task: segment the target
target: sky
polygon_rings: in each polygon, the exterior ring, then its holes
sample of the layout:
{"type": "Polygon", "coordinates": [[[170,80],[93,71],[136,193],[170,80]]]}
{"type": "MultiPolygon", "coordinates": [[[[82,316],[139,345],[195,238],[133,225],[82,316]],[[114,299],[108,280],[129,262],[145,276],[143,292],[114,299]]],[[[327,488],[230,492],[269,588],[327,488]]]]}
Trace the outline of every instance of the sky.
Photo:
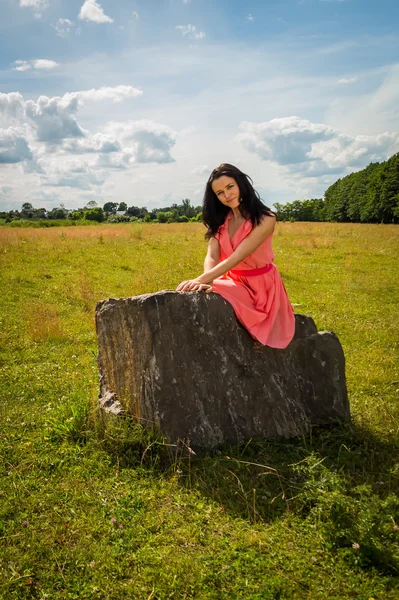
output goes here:
{"type": "Polygon", "coordinates": [[[232,163],[250,176],[266,205],[322,196],[332,182],[373,162],[385,160],[399,150],[399,2],[391,0],[179,0],[0,0],[0,210],[20,209],[25,201],[37,208],[82,207],[94,200],[100,206],[109,201],[150,208],[169,206],[188,197],[194,206],[200,205],[209,173],[222,162],[232,163]]]}

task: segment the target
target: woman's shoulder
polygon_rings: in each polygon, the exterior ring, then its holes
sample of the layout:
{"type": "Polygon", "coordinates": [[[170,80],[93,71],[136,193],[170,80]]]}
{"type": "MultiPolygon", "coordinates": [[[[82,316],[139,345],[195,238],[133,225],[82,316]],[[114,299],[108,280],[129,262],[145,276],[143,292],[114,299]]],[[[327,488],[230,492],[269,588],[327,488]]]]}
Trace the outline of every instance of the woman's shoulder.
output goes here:
{"type": "Polygon", "coordinates": [[[270,214],[266,214],[262,215],[261,220],[261,224],[264,223],[270,224],[272,222],[275,224],[277,222],[277,218],[275,214],[273,213],[268,213],[270,214]]]}
{"type": "MultiPolygon", "coordinates": [[[[277,222],[277,218],[275,214],[273,213],[264,213],[259,217],[259,221],[260,222],[256,223],[256,217],[255,219],[255,223],[254,228],[257,227],[270,227],[271,223],[275,224],[277,222]]],[[[249,222],[252,226],[252,220],[250,216],[249,215],[246,219],[247,223],[249,222]]]]}

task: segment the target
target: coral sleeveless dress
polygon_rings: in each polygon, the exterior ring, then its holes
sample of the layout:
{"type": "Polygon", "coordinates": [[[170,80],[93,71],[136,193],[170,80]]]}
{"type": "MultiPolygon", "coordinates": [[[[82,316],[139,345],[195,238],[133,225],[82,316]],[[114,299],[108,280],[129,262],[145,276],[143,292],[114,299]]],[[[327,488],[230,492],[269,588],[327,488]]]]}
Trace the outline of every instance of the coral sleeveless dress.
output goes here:
{"type": "MultiPolygon", "coordinates": [[[[275,348],[286,348],[294,336],[295,328],[295,320],[294,313],[280,275],[273,262],[274,254],[272,248],[272,235],[270,235],[254,252],[232,270],[213,281],[213,291],[219,294],[232,305],[238,319],[253,337],[263,344],[275,348]],[[261,274],[253,273],[254,268],[264,272],[265,265],[269,265],[268,271],[261,274]],[[242,275],[242,270],[250,270],[251,275],[246,277],[242,275]]],[[[230,256],[241,242],[252,231],[252,224],[250,220],[245,220],[230,240],[228,229],[228,221],[234,215],[231,211],[215,236],[219,242],[221,262],[230,256]]]]}

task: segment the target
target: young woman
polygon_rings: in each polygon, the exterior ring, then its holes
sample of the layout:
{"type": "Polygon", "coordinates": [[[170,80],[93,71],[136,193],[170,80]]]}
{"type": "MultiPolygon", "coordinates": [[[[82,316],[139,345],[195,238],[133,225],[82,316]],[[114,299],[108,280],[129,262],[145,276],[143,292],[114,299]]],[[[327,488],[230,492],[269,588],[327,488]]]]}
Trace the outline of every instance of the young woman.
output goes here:
{"type": "Polygon", "coordinates": [[[295,321],[294,314],[280,275],[273,262],[272,237],[276,221],[275,214],[263,204],[249,177],[232,165],[226,163],[219,166],[212,172],[206,185],[203,203],[203,221],[207,228],[206,237],[209,241],[203,274],[193,280],[183,281],[176,289],[181,292],[213,291],[224,297],[233,307],[238,319],[253,337],[264,345],[276,348],[285,348],[293,338],[295,330],[295,321]]]}

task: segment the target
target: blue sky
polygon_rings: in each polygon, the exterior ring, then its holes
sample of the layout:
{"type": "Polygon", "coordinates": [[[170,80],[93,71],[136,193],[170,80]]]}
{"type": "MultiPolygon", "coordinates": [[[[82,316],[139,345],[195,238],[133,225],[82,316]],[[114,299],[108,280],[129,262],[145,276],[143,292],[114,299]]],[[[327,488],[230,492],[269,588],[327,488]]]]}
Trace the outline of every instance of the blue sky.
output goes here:
{"type": "Polygon", "coordinates": [[[335,179],[399,152],[399,2],[392,0],[261,0],[245,2],[233,0],[68,0],[0,0],[0,207],[4,210],[19,208],[24,201],[39,207],[81,207],[93,199],[101,205],[110,200],[151,208],[190,198],[194,205],[200,204],[205,183],[210,171],[221,162],[231,162],[250,175],[266,204],[320,196],[335,179]]]}

